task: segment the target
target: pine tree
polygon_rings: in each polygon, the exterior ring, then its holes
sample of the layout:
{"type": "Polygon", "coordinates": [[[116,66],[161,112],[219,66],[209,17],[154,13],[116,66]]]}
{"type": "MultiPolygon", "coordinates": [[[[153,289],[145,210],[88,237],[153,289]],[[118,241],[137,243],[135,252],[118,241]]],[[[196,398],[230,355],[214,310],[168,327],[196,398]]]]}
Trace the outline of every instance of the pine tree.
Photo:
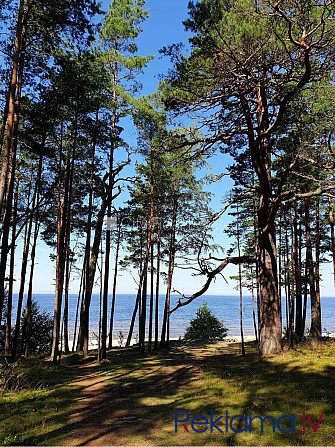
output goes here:
{"type": "Polygon", "coordinates": [[[198,120],[210,130],[204,144],[204,150],[218,142],[233,156],[238,155],[238,148],[247,147],[259,185],[259,203],[257,220],[258,230],[258,280],[260,295],[260,350],[262,354],[274,354],[281,352],[281,307],[278,282],[275,221],[280,203],[285,198],[296,193],[284,188],[287,176],[299,159],[300,153],[292,153],[288,164],[281,171],[276,186],[273,177],[273,158],[276,141],[285,132],[290,108],[307,86],[328,76],[331,67],[334,33],[331,25],[334,15],[334,4],[324,5],[307,2],[302,3],[278,2],[274,5],[263,2],[254,3],[248,0],[227,4],[221,0],[216,1],[202,0],[196,3],[190,1],[190,18],[185,21],[186,28],[195,34],[189,39],[193,50],[189,57],[178,56],[179,46],[167,49],[166,53],[172,54],[175,61],[175,71],[162,86],[166,103],[170,107],[182,113],[198,113],[198,120]],[[200,116],[205,108],[206,113],[200,116]]]}

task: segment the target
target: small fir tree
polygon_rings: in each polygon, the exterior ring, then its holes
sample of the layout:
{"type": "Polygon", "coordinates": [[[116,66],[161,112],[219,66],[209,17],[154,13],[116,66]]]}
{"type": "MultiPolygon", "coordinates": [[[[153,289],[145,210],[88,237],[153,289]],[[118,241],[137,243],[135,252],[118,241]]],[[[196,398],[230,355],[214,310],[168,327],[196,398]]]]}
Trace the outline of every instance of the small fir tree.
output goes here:
{"type": "Polygon", "coordinates": [[[195,318],[191,320],[190,325],[186,330],[185,335],[185,340],[208,340],[213,341],[218,340],[222,340],[226,337],[228,330],[218,318],[214,314],[208,307],[205,301],[202,306],[197,310],[195,318]]]}

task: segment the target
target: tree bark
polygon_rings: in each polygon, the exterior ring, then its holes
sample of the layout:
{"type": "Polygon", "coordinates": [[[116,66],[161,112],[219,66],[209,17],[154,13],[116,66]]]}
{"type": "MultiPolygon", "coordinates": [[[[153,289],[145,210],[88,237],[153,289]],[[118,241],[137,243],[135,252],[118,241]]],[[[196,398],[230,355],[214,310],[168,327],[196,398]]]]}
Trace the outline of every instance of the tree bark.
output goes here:
{"type": "Polygon", "coordinates": [[[316,301],[315,306],[316,314],[314,322],[313,320],[313,325],[316,329],[311,332],[315,334],[315,338],[317,339],[321,338],[322,332],[321,307],[320,284],[320,202],[318,197],[316,200],[316,217],[315,240],[315,283],[316,301]]]}
{"type": "Polygon", "coordinates": [[[75,349],[76,337],[77,333],[78,315],[79,312],[80,300],[82,292],[84,275],[85,271],[85,267],[86,261],[84,256],[83,268],[81,274],[80,284],[79,289],[77,300],[76,311],[75,323],[74,330],[72,346],[72,353],[73,353],[75,349]]]}
{"type": "Polygon", "coordinates": [[[304,202],[305,208],[305,215],[306,237],[306,262],[308,266],[308,281],[310,290],[311,308],[311,333],[314,340],[319,340],[321,336],[321,317],[320,310],[318,307],[315,279],[314,265],[313,262],[312,249],[311,232],[310,223],[309,202],[306,198],[304,202]]]}
{"type": "MultiPolygon", "coordinates": [[[[332,256],[333,272],[333,276],[334,286],[335,284],[335,239],[334,220],[333,207],[332,203],[332,199],[331,195],[328,195],[328,201],[329,217],[329,221],[331,237],[331,248],[332,256]]],[[[327,184],[329,187],[330,181],[330,176],[328,172],[327,174],[327,184]]]]}
{"type": "Polygon", "coordinates": [[[89,335],[89,311],[91,300],[97,264],[100,247],[100,244],[102,233],[104,217],[108,203],[120,194],[120,190],[113,195],[113,189],[111,188],[102,200],[101,206],[98,214],[93,244],[91,253],[87,267],[86,278],[86,285],[80,324],[80,329],[83,340],[83,353],[84,357],[88,357],[89,335]]]}
{"type": "MultiPolygon", "coordinates": [[[[240,324],[241,346],[241,352],[242,356],[245,356],[244,332],[243,329],[243,300],[242,279],[242,272],[241,263],[240,261],[238,266],[239,280],[239,308],[240,324]]],[[[237,221],[237,243],[238,257],[241,258],[240,237],[240,232],[239,221],[237,221]]],[[[239,211],[237,206],[236,210],[238,215],[239,211]]]]}
{"type": "Polygon", "coordinates": [[[0,177],[0,210],[4,209],[2,232],[2,240],[0,262],[0,321],[2,320],[3,304],[5,285],[5,281],[9,243],[9,237],[11,222],[15,184],[18,138],[19,121],[22,87],[24,66],[25,52],[26,26],[20,21],[23,21],[24,9],[24,2],[21,0],[19,10],[16,34],[13,63],[9,100],[6,135],[6,145],[3,155],[4,156],[2,170],[0,177]],[[3,207],[4,194],[7,193],[7,198],[5,206],[3,207]],[[8,188],[6,188],[6,178],[8,175],[8,188]]]}
{"type": "Polygon", "coordinates": [[[169,350],[169,337],[170,315],[170,301],[172,286],[172,282],[174,270],[175,260],[175,245],[176,229],[177,219],[178,203],[176,191],[175,190],[173,198],[173,205],[172,218],[170,239],[169,248],[169,258],[168,269],[167,286],[165,302],[163,321],[162,327],[160,347],[169,350]]]}
{"type": "Polygon", "coordinates": [[[138,288],[137,297],[135,303],[134,312],[133,310],[132,318],[128,335],[126,343],[126,347],[129,347],[130,345],[133,333],[136,317],[138,310],[141,298],[142,284],[143,280],[143,276],[141,274],[140,283],[138,288]]]}
{"type": "MultiPolygon", "coordinates": [[[[106,235],[105,264],[105,270],[103,296],[102,330],[102,348],[101,359],[103,360],[107,358],[107,329],[108,307],[108,296],[109,280],[111,241],[111,230],[107,228],[106,235]]],[[[111,126],[111,145],[109,157],[109,189],[113,188],[113,184],[114,180],[113,175],[114,153],[116,145],[117,132],[116,134],[117,117],[116,110],[114,106],[112,113],[111,126]]],[[[114,104],[116,104],[117,98],[117,94],[116,90],[118,83],[118,63],[113,60],[112,67],[113,85],[112,100],[114,104]]],[[[112,204],[110,200],[107,207],[107,217],[111,217],[112,204]]]]}
{"type": "Polygon", "coordinates": [[[158,212],[158,222],[157,235],[157,239],[156,274],[156,289],[155,312],[155,336],[154,349],[158,348],[159,326],[159,295],[160,273],[160,264],[161,252],[160,254],[161,246],[161,212],[160,205],[159,203],[158,212]]]}
{"type": "Polygon", "coordinates": [[[153,321],[153,315],[154,293],[154,191],[154,165],[153,167],[154,159],[153,149],[151,146],[150,151],[150,222],[149,226],[150,248],[150,296],[149,319],[149,326],[148,349],[148,353],[151,353],[152,349],[152,343],[153,321]]]}
{"type": "MultiPolygon", "coordinates": [[[[141,230],[140,243],[140,261],[139,266],[140,278],[138,288],[137,296],[135,304],[129,331],[126,343],[126,347],[130,346],[131,341],[137,313],[138,311],[140,317],[141,313],[140,309],[141,301],[141,294],[143,282],[144,274],[144,269],[142,268],[143,264],[143,239],[142,232],[141,230]]],[[[141,331],[140,328],[140,324],[139,325],[139,335],[141,331]]],[[[139,322],[140,322],[140,318],[139,316],[139,322]]]]}
{"type": "Polygon", "coordinates": [[[295,334],[295,338],[298,343],[302,340],[304,333],[303,321],[302,292],[302,286],[301,282],[302,276],[302,264],[301,259],[302,255],[301,244],[301,222],[299,225],[299,230],[297,223],[297,212],[296,205],[295,203],[294,212],[294,221],[295,243],[295,250],[296,280],[296,313],[295,334]]]}
{"type": "Polygon", "coordinates": [[[92,223],[93,194],[93,184],[94,176],[95,160],[95,156],[97,137],[97,132],[96,128],[98,123],[99,111],[99,107],[96,112],[95,123],[95,128],[94,128],[92,145],[89,187],[88,214],[86,230],[86,238],[84,259],[83,268],[83,294],[81,303],[80,320],[80,324],[78,337],[77,350],[82,352],[84,344],[84,339],[83,326],[85,315],[84,316],[85,308],[85,303],[84,299],[86,292],[87,282],[89,278],[89,264],[91,245],[92,223]]]}
{"type": "Polygon", "coordinates": [[[69,308],[69,290],[71,271],[70,246],[69,248],[70,242],[71,241],[67,240],[66,245],[66,261],[65,276],[64,299],[63,322],[63,329],[64,349],[64,353],[67,354],[70,352],[69,345],[68,318],[69,308]]]}
{"type": "Polygon", "coordinates": [[[289,309],[289,323],[290,329],[289,333],[290,335],[289,339],[290,347],[293,348],[294,344],[294,324],[295,304],[296,292],[295,288],[296,284],[296,276],[297,254],[297,247],[294,242],[296,238],[296,234],[294,232],[292,215],[292,211],[293,210],[289,209],[289,215],[291,234],[291,268],[292,272],[291,277],[291,297],[289,309]]]}
{"type": "Polygon", "coordinates": [[[12,321],[12,312],[13,290],[14,280],[15,258],[15,252],[16,246],[15,242],[16,230],[16,222],[17,214],[18,198],[19,176],[16,176],[15,196],[14,200],[13,221],[12,231],[11,246],[10,266],[9,277],[8,299],[7,304],[6,329],[5,336],[5,356],[8,358],[11,354],[11,343],[12,321]]]}
{"type": "MultiPolygon", "coordinates": [[[[13,342],[12,347],[12,353],[11,355],[13,361],[16,356],[18,348],[19,337],[20,333],[21,317],[23,303],[25,283],[26,274],[27,268],[30,243],[33,221],[32,215],[29,220],[26,224],[24,238],[22,258],[21,267],[20,282],[17,307],[16,322],[15,326],[13,342]]],[[[30,199],[30,192],[32,181],[32,176],[33,168],[32,166],[28,194],[28,204],[30,199]]],[[[33,194],[32,207],[34,207],[35,196],[36,188],[33,194]]]]}
{"type": "MultiPolygon", "coordinates": [[[[9,165],[13,161],[11,155],[11,149],[13,146],[13,141],[16,137],[14,128],[16,119],[18,122],[18,104],[17,106],[16,101],[20,102],[21,91],[17,91],[22,89],[18,84],[19,72],[21,69],[21,82],[23,74],[24,52],[26,34],[25,25],[24,27],[25,0],[20,0],[16,28],[16,32],[14,48],[13,62],[11,74],[11,78],[9,90],[8,105],[6,136],[6,144],[3,152],[2,167],[0,177],[0,212],[3,208],[4,197],[7,191],[7,176],[10,168],[12,172],[15,176],[15,169],[9,165]],[[16,113],[17,117],[15,118],[16,113]]],[[[1,294],[0,301],[3,295],[1,294]]]]}
{"type": "Polygon", "coordinates": [[[148,260],[148,248],[147,251],[146,256],[144,261],[143,276],[142,297],[140,318],[141,322],[139,338],[139,346],[142,353],[144,353],[145,349],[145,345],[146,325],[146,315],[147,293],[147,282],[148,260]]]}
{"type": "MultiPolygon", "coordinates": [[[[32,300],[33,282],[35,262],[36,253],[36,249],[39,231],[40,226],[40,222],[38,220],[38,216],[36,216],[34,234],[31,255],[31,263],[29,281],[28,291],[27,298],[27,303],[25,319],[26,319],[25,341],[24,354],[27,359],[29,352],[31,331],[31,320],[32,300]]],[[[23,342],[22,345],[23,347],[23,342]]]]}
{"type": "Polygon", "coordinates": [[[109,349],[111,349],[113,344],[113,337],[114,317],[115,307],[116,293],[117,283],[118,269],[119,249],[120,251],[121,236],[122,222],[120,217],[120,221],[118,225],[118,232],[116,244],[115,262],[114,269],[113,287],[112,296],[111,310],[110,321],[109,342],[109,346],[108,344],[109,349]]]}
{"type": "Polygon", "coordinates": [[[52,344],[52,351],[51,356],[54,363],[58,362],[61,321],[61,314],[62,300],[64,288],[65,272],[67,253],[67,245],[70,229],[70,212],[72,192],[73,170],[73,166],[76,148],[77,128],[77,112],[76,110],[74,122],[75,129],[72,141],[67,149],[64,180],[64,184],[62,186],[62,168],[61,164],[62,160],[63,130],[60,132],[62,133],[59,154],[59,164],[58,205],[57,232],[56,278],[55,296],[54,313],[54,322],[52,344]]]}
{"type": "Polygon", "coordinates": [[[260,304],[261,308],[260,313],[260,351],[262,355],[281,353],[282,347],[281,333],[280,298],[278,291],[278,279],[276,253],[275,231],[274,224],[269,224],[267,217],[269,213],[266,205],[260,207],[258,214],[259,230],[259,259],[258,263],[259,267],[260,296],[261,300],[260,304]]]}

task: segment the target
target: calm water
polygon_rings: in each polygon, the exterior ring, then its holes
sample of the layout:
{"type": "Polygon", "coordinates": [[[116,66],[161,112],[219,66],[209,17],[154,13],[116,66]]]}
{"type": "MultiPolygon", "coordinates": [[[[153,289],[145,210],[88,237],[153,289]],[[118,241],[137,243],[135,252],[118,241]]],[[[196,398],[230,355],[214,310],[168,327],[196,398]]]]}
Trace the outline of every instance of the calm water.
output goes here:
{"type": "MultiPolygon", "coordinates": [[[[172,314],[170,322],[171,326],[170,333],[171,338],[177,338],[184,335],[185,330],[188,325],[190,320],[194,317],[197,309],[201,306],[204,301],[207,301],[208,306],[225,325],[229,330],[228,336],[239,335],[239,297],[235,296],[215,296],[208,295],[198,298],[187,306],[181,308],[172,314]]],[[[121,294],[116,296],[115,312],[114,335],[115,339],[120,330],[127,335],[136,298],[136,295],[130,294],[121,294]]],[[[322,327],[324,332],[335,332],[335,315],[334,311],[335,303],[335,298],[331,297],[324,297],[322,300],[322,327]]],[[[252,306],[251,297],[243,297],[244,331],[245,335],[253,335],[252,306]]],[[[98,331],[99,313],[99,295],[92,295],[92,300],[90,312],[90,331],[98,331]]],[[[35,294],[34,298],[38,303],[41,310],[45,310],[53,315],[54,298],[54,294],[35,294]]],[[[77,300],[77,295],[69,295],[69,320],[70,332],[74,326],[77,300]]],[[[160,316],[159,321],[162,320],[165,296],[160,296],[160,316]]],[[[310,304],[308,303],[307,319],[306,323],[308,328],[310,325],[310,304]]],[[[283,300],[283,326],[286,326],[285,307],[285,300],[283,300]]],[[[173,295],[171,299],[173,307],[176,303],[179,296],[173,295]]],[[[134,337],[138,332],[138,324],[135,324],[134,337]]],[[[14,296],[14,306],[16,301],[14,296]]],[[[149,308],[146,313],[149,314],[149,308]]]]}

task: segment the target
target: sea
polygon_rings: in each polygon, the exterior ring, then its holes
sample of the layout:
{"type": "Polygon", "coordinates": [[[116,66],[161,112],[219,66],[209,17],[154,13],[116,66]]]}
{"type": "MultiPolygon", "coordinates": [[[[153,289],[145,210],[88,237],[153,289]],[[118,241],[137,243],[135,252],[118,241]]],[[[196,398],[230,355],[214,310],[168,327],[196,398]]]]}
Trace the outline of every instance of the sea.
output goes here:
{"type": "MultiPolygon", "coordinates": [[[[170,315],[170,335],[171,339],[177,339],[183,336],[187,327],[196,314],[197,309],[206,301],[209,308],[223,323],[229,330],[228,335],[232,337],[240,335],[239,311],[239,296],[228,296],[206,295],[196,299],[191,303],[186,306],[180,308],[170,315]]],[[[115,304],[114,324],[113,339],[120,339],[120,335],[126,339],[129,329],[131,319],[136,299],[136,294],[117,294],[115,304]]],[[[321,300],[322,318],[322,331],[325,333],[335,333],[335,297],[323,297],[321,300]]],[[[253,336],[254,332],[252,312],[252,300],[250,296],[245,296],[243,299],[243,323],[244,335],[249,336],[253,336]]],[[[97,337],[99,325],[100,302],[98,294],[93,294],[90,310],[90,332],[93,337],[97,337]]],[[[38,303],[40,310],[45,311],[53,315],[54,301],[54,294],[34,294],[34,300],[38,303]]],[[[69,332],[70,338],[73,333],[75,322],[77,301],[78,296],[74,294],[69,294],[69,332]]],[[[159,320],[161,325],[163,315],[165,296],[161,295],[159,298],[159,320]]],[[[308,301],[306,323],[306,328],[310,328],[310,304],[308,301]]],[[[175,306],[180,296],[176,295],[171,295],[171,309],[175,306]]],[[[285,300],[283,297],[283,327],[286,327],[286,317],[285,300]]],[[[136,340],[138,332],[138,321],[136,321],[133,335],[136,340]]],[[[14,300],[13,319],[16,314],[15,306],[17,299],[14,295],[14,300]]],[[[149,314],[149,307],[147,308],[147,317],[149,314]]],[[[110,308],[111,295],[109,298],[109,306],[110,308]]],[[[149,299],[147,301],[149,306],[149,299]]]]}

